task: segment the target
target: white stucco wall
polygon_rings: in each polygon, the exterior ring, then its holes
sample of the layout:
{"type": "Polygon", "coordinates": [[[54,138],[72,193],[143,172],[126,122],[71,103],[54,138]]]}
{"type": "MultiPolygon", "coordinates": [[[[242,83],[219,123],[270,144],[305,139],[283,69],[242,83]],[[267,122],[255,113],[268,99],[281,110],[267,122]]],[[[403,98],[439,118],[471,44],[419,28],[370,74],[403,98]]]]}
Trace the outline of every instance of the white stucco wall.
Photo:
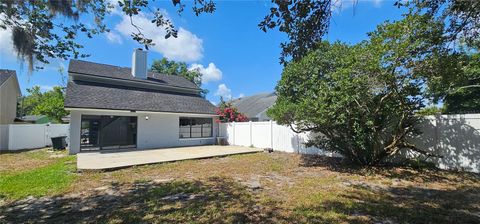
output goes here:
{"type": "Polygon", "coordinates": [[[81,115],[102,115],[125,116],[136,116],[138,120],[137,129],[137,149],[143,149],[160,148],[175,147],[197,145],[203,145],[214,144],[218,131],[218,124],[213,121],[213,137],[209,138],[183,139],[179,139],[179,117],[214,117],[210,115],[192,114],[157,113],[138,112],[136,113],[128,112],[103,111],[71,110],[70,133],[70,138],[69,151],[71,155],[80,152],[80,137],[81,115]],[[148,115],[148,121],[146,118],[148,115]]]}

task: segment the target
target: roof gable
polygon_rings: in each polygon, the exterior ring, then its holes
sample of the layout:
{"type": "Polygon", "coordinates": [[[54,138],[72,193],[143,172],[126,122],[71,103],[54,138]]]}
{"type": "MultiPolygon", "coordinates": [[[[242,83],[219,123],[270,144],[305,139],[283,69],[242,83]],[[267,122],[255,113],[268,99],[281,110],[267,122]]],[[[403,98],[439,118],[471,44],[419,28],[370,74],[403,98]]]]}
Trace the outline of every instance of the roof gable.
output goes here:
{"type": "Polygon", "coordinates": [[[12,76],[13,76],[17,73],[13,70],[0,69],[0,85],[1,85],[12,76]]]}
{"type": "Polygon", "coordinates": [[[13,78],[17,88],[19,96],[21,95],[21,92],[19,84],[17,79],[16,72],[15,70],[1,69],[0,70],[0,86],[1,86],[5,83],[6,83],[8,79],[13,78]]]}

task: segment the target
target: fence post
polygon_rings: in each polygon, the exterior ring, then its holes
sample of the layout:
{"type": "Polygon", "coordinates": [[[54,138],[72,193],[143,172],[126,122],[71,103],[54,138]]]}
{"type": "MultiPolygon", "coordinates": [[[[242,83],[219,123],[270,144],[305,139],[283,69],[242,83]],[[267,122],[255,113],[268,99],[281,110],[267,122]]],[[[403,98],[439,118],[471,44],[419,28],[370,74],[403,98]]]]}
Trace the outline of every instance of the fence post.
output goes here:
{"type": "Polygon", "coordinates": [[[50,126],[49,124],[45,124],[44,129],[44,145],[45,147],[48,146],[48,139],[50,135],[50,126]]]}
{"type": "Polygon", "coordinates": [[[233,138],[232,143],[233,141],[232,145],[236,145],[235,142],[235,123],[233,120],[232,124],[233,134],[232,140],[233,138]]]}
{"type": "Polygon", "coordinates": [[[273,122],[274,121],[270,120],[270,142],[271,148],[273,151],[273,122]]]}
{"type": "Polygon", "coordinates": [[[7,150],[8,148],[8,150],[12,150],[13,148],[12,143],[13,141],[12,126],[10,123],[7,127],[8,131],[8,137],[7,135],[8,140],[7,150]]]}
{"type": "Polygon", "coordinates": [[[249,121],[249,144],[250,142],[249,146],[252,146],[253,145],[252,134],[252,121],[249,121]]]}

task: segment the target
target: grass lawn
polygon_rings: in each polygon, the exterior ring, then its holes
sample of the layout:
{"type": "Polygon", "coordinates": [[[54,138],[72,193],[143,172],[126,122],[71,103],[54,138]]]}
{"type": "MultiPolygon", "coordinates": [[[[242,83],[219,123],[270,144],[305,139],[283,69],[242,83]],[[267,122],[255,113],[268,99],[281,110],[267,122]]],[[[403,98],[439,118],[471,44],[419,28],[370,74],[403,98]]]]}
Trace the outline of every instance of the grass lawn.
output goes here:
{"type": "Polygon", "coordinates": [[[432,170],[416,170],[408,168],[361,169],[349,168],[336,159],[280,153],[261,153],[133,167],[109,172],[92,172],[74,173],[75,157],[50,152],[44,150],[11,154],[0,154],[0,211],[0,219],[8,223],[37,222],[41,221],[57,223],[72,222],[133,223],[257,223],[468,223],[480,223],[480,176],[475,174],[432,170]]]}

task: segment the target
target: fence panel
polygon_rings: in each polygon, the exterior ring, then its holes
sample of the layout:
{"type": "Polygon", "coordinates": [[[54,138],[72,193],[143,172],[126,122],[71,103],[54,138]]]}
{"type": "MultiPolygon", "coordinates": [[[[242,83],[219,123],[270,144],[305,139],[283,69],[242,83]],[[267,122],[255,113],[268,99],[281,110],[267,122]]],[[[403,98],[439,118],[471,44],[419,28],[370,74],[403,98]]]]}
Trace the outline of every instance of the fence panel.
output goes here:
{"type": "Polygon", "coordinates": [[[251,131],[251,136],[252,140],[251,141],[253,146],[260,148],[272,148],[271,133],[272,131],[271,126],[271,122],[249,122],[252,126],[251,131]]]}
{"type": "Polygon", "coordinates": [[[281,126],[274,123],[273,128],[273,149],[277,151],[289,152],[291,153],[296,152],[298,151],[298,147],[297,147],[299,143],[298,135],[289,128],[290,127],[285,126],[281,126]]]}
{"type": "Polygon", "coordinates": [[[8,125],[0,125],[0,150],[7,150],[8,148],[9,132],[8,125]]]}
{"type": "Polygon", "coordinates": [[[431,158],[430,160],[437,164],[438,167],[444,169],[456,169],[474,172],[480,172],[480,114],[467,114],[465,115],[448,115],[428,116],[422,125],[423,134],[417,139],[417,143],[420,142],[423,147],[437,155],[443,156],[443,158],[431,158]]]}
{"type": "Polygon", "coordinates": [[[235,135],[234,137],[234,141],[233,145],[236,145],[249,147],[251,144],[251,138],[250,126],[249,122],[242,122],[240,123],[236,123],[232,126],[234,126],[234,131],[235,135]]]}
{"type": "Polygon", "coordinates": [[[50,124],[46,129],[47,131],[45,135],[46,137],[46,141],[47,145],[52,146],[51,137],[67,136],[66,142],[68,143],[69,141],[68,137],[69,135],[69,124],[50,124]]]}
{"type": "Polygon", "coordinates": [[[8,150],[15,150],[28,149],[44,147],[46,146],[45,135],[45,131],[46,125],[26,124],[20,125],[9,125],[9,145],[8,150]]]}
{"type": "Polygon", "coordinates": [[[66,136],[68,139],[69,129],[69,124],[12,124],[8,125],[4,125],[0,126],[0,146],[2,150],[18,150],[40,148],[48,146],[51,146],[51,137],[66,136]]]}
{"type": "MultiPolygon", "coordinates": [[[[438,155],[444,156],[442,158],[429,158],[428,160],[434,162],[439,168],[448,169],[456,169],[474,172],[480,172],[480,114],[466,114],[464,115],[449,115],[427,116],[419,125],[422,134],[411,139],[418,147],[438,155]]],[[[221,135],[226,137],[230,145],[252,146],[260,148],[272,148],[276,151],[307,154],[318,154],[330,156],[340,156],[314,147],[306,147],[305,144],[312,136],[308,133],[303,133],[299,134],[292,131],[289,127],[278,125],[274,122],[244,122],[240,123],[233,123],[221,124],[221,135]]],[[[409,157],[415,154],[411,153],[404,153],[400,156],[409,157]]]]}

